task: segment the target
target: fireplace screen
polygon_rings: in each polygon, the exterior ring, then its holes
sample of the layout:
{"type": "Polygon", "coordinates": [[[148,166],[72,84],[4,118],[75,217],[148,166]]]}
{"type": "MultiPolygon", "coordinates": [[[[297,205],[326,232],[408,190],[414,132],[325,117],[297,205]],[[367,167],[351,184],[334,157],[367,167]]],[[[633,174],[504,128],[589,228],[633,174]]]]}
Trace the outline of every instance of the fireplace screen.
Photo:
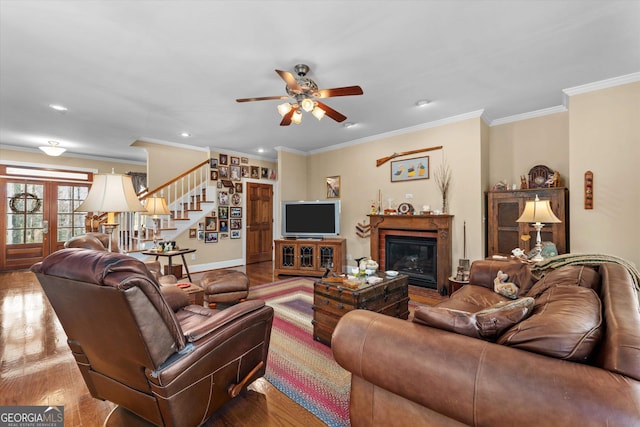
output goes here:
{"type": "Polygon", "coordinates": [[[398,271],[409,276],[409,284],[419,286],[437,289],[437,239],[429,237],[401,236],[395,236],[387,235],[385,238],[385,269],[398,271]]]}

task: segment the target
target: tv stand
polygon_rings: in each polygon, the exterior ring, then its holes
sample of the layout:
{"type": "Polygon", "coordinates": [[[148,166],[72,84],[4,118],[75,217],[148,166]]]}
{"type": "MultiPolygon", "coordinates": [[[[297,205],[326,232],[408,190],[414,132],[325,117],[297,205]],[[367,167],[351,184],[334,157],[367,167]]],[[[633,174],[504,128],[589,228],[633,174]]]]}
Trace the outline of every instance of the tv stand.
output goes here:
{"type": "Polygon", "coordinates": [[[275,251],[275,257],[274,274],[276,277],[280,275],[313,276],[321,277],[325,272],[327,268],[339,274],[343,273],[344,266],[346,265],[346,239],[342,238],[308,239],[296,238],[298,239],[283,239],[274,241],[275,251]]]}

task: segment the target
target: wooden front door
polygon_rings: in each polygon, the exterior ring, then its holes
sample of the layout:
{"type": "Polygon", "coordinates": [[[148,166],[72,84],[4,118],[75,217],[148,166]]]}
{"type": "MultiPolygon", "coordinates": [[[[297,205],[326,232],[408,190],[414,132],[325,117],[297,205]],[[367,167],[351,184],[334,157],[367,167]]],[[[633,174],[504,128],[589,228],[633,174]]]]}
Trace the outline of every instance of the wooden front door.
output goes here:
{"type": "Polygon", "coordinates": [[[247,258],[246,263],[249,264],[272,260],[273,224],[273,185],[247,182],[247,199],[246,250],[247,258]]]}
{"type": "MultiPolygon", "coordinates": [[[[68,239],[85,232],[85,213],[73,212],[76,207],[85,199],[91,182],[52,181],[28,177],[10,177],[2,173],[0,180],[0,218],[4,219],[0,223],[0,271],[25,269],[38,262],[51,253],[62,248],[68,239]]],[[[3,173],[6,167],[2,166],[3,173]]],[[[92,174],[83,174],[89,177],[92,174]]]]}

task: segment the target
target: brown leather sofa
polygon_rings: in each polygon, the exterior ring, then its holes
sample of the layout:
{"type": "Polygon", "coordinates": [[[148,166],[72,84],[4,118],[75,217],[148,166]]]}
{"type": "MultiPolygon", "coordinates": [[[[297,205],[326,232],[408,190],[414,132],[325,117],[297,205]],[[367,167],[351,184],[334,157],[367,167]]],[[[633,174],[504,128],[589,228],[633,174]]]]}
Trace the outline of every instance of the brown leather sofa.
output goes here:
{"type": "Polygon", "coordinates": [[[113,402],[154,425],[179,426],[196,426],[201,424],[219,408],[265,372],[274,310],[259,300],[246,301],[221,311],[189,304],[185,293],[173,286],[161,287],[141,261],[123,254],[75,248],[58,250],[32,267],[60,321],[68,338],[68,344],[92,397],[113,402]]]}
{"type": "Polygon", "coordinates": [[[640,426],[640,307],[636,285],[629,270],[618,263],[604,263],[596,267],[574,266],[560,268],[536,282],[526,266],[488,261],[476,261],[471,268],[470,283],[436,306],[416,311],[414,321],[405,321],[363,310],[352,311],[341,319],[333,335],[332,350],[338,363],[352,373],[350,416],[352,426],[561,426],[640,426]],[[503,305],[507,299],[493,291],[494,279],[498,270],[507,270],[512,281],[520,287],[520,297],[531,296],[536,304],[523,318],[512,318],[511,326],[500,323],[515,313],[487,321],[487,308],[503,305]],[[493,326],[493,331],[487,335],[487,325],[493,326]]]}

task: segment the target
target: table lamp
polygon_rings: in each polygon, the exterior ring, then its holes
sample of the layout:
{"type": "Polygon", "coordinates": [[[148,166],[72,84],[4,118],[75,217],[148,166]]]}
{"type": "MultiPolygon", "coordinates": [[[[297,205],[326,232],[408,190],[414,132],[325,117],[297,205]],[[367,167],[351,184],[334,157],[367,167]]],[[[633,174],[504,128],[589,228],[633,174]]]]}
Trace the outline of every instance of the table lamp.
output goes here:
{"type": "Polygon", "coordinates": [[[166,203],[165,199],[162,197],[150,197],[146,199],[146,210],[148,215],[152,215],[153,223],[154,221],[153,242],[153,246],[150,251],[158,251],[159,247],[157,243],[159,234],[160,233],[159,228],[160,216],[170,215],[170,212],[166,203]]]}
{"type": "Polygon", "coordinates": [[[115,174],[112,169],[112,174],[98,174],[94,175],[93,183],[86,198],[75,210],[78,212],[106,212],[108,215],[107,223],[103,224],[106,233],[109,234],[109,245],[108,249],[111,253],[112,247],[112,243],[113,231],[119,224],[115,222],[115,212],[143,212],[147,209],[140,203],[133,187],[131,176],[115,174]]]}
{"type": "Polygon", "coordinates": [[[537,194],[534,201],[527,201],[524,210],[521,215],[516,221],[520,223],[522,222],[531,223],[537,231],[535,248],[536,254],[530,261],[538,262],[543,260],[542,251],[541,233],[540,232],[544,225],[544,223],[559,223],[562,221],[556,217],[551,208],[549,200],[540,200],[537,194]]]}

